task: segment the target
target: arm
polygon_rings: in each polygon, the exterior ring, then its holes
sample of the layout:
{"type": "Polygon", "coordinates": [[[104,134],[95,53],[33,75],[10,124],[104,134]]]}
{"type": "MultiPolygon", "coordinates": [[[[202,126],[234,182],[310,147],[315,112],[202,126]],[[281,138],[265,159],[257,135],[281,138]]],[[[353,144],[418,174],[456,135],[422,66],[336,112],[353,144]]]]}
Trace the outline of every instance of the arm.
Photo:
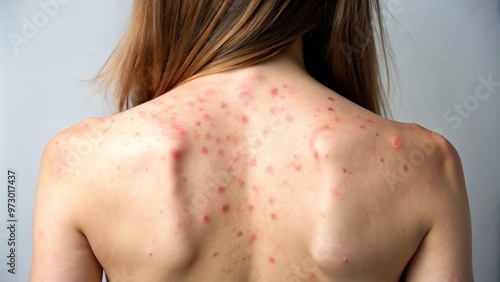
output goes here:
{"type": "Polygon", "coordinates": [[[95,257],[85,237],[77,226],[75,213],[79,197],[78,187],[71,180],[72,173],[61,174],[61,161],[59,152],[63,151],[63,138],[57,136],[46,147],[43,155],[35,201],[33,235],[33,257],[30,281],[34,282],[43,281],[101,281],[102,269],[95,257]]]}
{"type": "Polygon", "coordinates": [[[432,228],[422,241],[418,249],[411,260],[406,270],[406,281],[473,281],[472,265],[471,230],[470,214],[467,195],[460,158],[452,145],[445,141],[436,152],[442,167],[436,170],[438,182],[432,201],[427,208],[433,209],[432,228]]]}

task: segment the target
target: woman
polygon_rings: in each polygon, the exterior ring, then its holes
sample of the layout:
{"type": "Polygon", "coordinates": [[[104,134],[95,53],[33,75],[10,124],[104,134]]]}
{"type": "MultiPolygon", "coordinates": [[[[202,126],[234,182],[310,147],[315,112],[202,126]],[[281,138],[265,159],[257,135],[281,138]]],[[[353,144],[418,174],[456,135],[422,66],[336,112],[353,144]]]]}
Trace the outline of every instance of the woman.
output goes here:
{"type": "Polygon", "coordinates": [[[35,209],[32,281],[100,281],[103,269],[112,281],[396,281],[401,279],[429,281],[471,281],[471,236],[468,203],[460,160],[454,148],[443,138],[416,125],[394,122],[379,116],[384,110],[376,53],[376,42],[384,49],[383,36],[377,41],[376,30],[381,31],[379,1],[322,1],[250,0],[190,1],[184,0],[154,1],[136,0],[129,31],[99,76],[106,88],[114,87],[119,113],[109,118],[87,120],[57,135],[46,147],[42,162],[35,209]]]}

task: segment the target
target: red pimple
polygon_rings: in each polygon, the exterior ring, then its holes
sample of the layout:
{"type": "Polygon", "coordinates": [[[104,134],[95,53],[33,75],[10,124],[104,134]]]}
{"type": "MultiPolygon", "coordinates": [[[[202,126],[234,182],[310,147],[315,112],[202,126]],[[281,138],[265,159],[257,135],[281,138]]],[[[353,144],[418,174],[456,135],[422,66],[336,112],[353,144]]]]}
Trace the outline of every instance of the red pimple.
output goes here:
{"type": "Polygon", "coordinates": [[[201,126],[201,122],[199,121],[197,121],[196,124],[197,126],[201,126]]]}
{"type": "Polygon", "coordinates": [[[271,91],[271,95],[272,97],[276,97],[278,94],[278,89],[277,88],[273,88],[271,91]]]}
{"type": "Polygon", "coordinates": [[[333,97],[329,97],[328,100],[333,101],[334,101],[334,98],[333,97]]]}
{"type": "Polygon", "coordinates": [[[317,160],[319,160],[319,155],[317,151],[314,151],[314,158],[317,160]]]}
{"type": "Polygon", "coordinates": [[[275,258],[273,256],[269,256],[268,259],[271,264],[275,264],[275,258]]]}
{"type": "Polygon", "coordinates": [[[236,237],[242,237],[243,236],[243,232],[242,231],[238,231],[236,235],[238,236],[236,237]]]}
{"type": "Polygon", "coordinates": [[[219,194],[223,194],[225,191],[225,187],[221,186],[219,186],[217,187],[217,191],[219,194]]]}
{"type": "Polygon", "coordinates": [[[249,118],[247,116],[243,115],[241,119],[241,122],[244,124],[248,124],[249,120],[249,118]]]}
{"type": "Polygon", "coordinates": [[[257,237],[255,233],[253,235],[252,233],[250,240],[250,244],[254,243],[256,241],[257,237]]]}
{"type": "Polygon", "coordinates": [[[400,147],[401,143],[400,138],[398,136],[394,136],[391,141],[391,145],[393,148],[397,148],[400,147]]]}
{"type": "Polygon", "coordinates": [[[181,154],[180,150],[172,149],[171,148],[170,153],[171,157],[176,161],[177,161],[181,158],[181,154]]]}
{"type": "Polygon", "coordinates": [[[298,164],[292,164],[295,169],[295,170],[300,171],[302,170],[302,165],[298,164]]]}
{"type": "Polygon", "coordinates": [[[225,204],[221,206],[221,211],[222,213],[226,213],[230,210],[230,206],[229,204],[225,204]]]}
{"type": "Polygon", "coordinates": [[[248,210],[251,212],[253,212],[255,208],[253,205],[249,204],[248,206],[248,210]]]}
{"type": "Polygon", "coordinates": [[[205,113],[204,118],[206,121],[211,121],[212,120],[212,116],[208,114],[206,114],[205,113]]]}
{"type": "Polygon", "coordinates": [[[228,107],[227,103],[221,103],[221,108],[226,109],[228,107]]]}
{"type": "Polygon", "coordinates": [[[271,213],[270,217],[271,217],[272,220],[276,220],[277,218],[277,217],[276,213],[271,213]]]}
{"type": "Polygon", "coordinates": [[[326,109],[328,109],[328,110],[333,112],[334,110],[334,109],[330,107],[326,109]]]}
{"type": "Polygon", "coordinates": [[[345,168],[343,168],[343,172],[346,173],[347,173],[347,169],[345,168]]]}
{"type": "Polygon", "coordinates": [[[209,223],[210,222],[210,218],[209,215],[204,215],[203,220],[205,223],[209,223]]]}
{"type": "Polygon", "coordinates": [[[152,257],[153,255],[152,251],[151,253],[150,251],[149,256],[152,257]]]}
{"type": "Polygon", "coordinates": [[[403,168],[405,172],[408,172],[409,170],[408,166],[406,165],[404,165],[403,168]]]}
{"type": "Polygon", "coordinates": [[[385,162],[384,158],[380,158],[380,162],[384,163],[385,162]]]}
{"type": "Polygon", "coordinates": [[[340,123],[341,121],[340,117],[336,117],[335,120],[336,123],[340,123]]]}
{"type": "Polygon", "coordinates": [[[249,163],[250,168],[251,167],[255,167],[257,165],[256,158],[255,157],[251,159],[249,163]]]}
{"type": "Polygon", "coordinates": [[[205,134],[205,138],[207,141],[211,140],[212,136],[208,133],[205,134]]]}
{"type": "Polygon", "coordinates": [[[276,203],[276,199],[272,198],[268,198],[270,199],[268,200],[270,205],[274,205],[276,203]]]}
{"type": "Polygon", "coordinates": [[[224,150],[220,149],[218,151],[218,155],[220,156],[224,156],[224,150]]]}
{"type": "Polygon", "coordinates": [[[273,175],[274,171],[273,167],[271,166],[273,165],[269,165],[266,169],[267,170],[265,171],[271,175],[273,175]]]}
{"type": "Polygon", "coordinates": [[[366,126],[362,125],[358,126],[362,129],[366,129],[366,126]]]}
{"type": "Polygon", "coordinates": [[[203,154],[208,154],[209,152],[208,148],[205,146],[203,146],[202,151],[203,154]]]}
{"type": "Polygon", "coordinates": [[[214,256],[214,258],[218,256],[219,253],[218,252],[214,252],[212,255],[213,258],[214,256]]]}

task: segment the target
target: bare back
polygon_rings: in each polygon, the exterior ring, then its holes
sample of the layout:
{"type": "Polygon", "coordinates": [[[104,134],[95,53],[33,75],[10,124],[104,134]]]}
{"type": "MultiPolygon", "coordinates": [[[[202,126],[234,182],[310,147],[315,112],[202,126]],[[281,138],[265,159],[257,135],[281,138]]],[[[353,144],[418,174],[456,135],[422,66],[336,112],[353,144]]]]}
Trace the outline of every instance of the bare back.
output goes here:
{"type": "Polygon", "coordinates": [[[440,184],[429,161],[440,145],[426,130],[386,120],[354,105],[339,95],[311,82],[285,78],[273,79],[262,72],[252,70],[216,75],[187,84],[157,99],[110,118],[90,121],[81,127],[92,128],[100,137],[91,154],[83,159],[78,171],[91,171],[78,177],[92,180],[77,200],[82,207],[78,212],[81,229],[97,259],[113,281],[397,281],[431,227],[433,210],[421,205],[432,199],[429,192],[440,184]]]}

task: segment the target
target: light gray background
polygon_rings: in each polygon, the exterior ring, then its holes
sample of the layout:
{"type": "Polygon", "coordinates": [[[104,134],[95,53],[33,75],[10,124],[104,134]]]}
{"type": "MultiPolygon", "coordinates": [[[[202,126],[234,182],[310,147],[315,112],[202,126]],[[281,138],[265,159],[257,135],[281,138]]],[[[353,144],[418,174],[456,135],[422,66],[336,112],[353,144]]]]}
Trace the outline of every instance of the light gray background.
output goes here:
{"type": "MultiPolygon", "coordinates": [[[[0,281],[27,281],[31,262],[31,243],[33,203],[41,153],[47,141],[58,132],[88,117],[110,115],[109,106],[97,95],[94,87],[88,82],[106,60],[123,33],[130,11],[131,0],[83,1],[61,0],[0,0],[0,281]],[[16,275],[7,274],[5,261],[7,254],[6,206],[7,190],[6,174],[9,167],[18,171],[17,193],[18,243],[16,275]],[[23,35],[23,26],[27,22],[38,23],[37,31],[23,35]],[[24,37],[27,41],[17,46],[10,41],[9,33],[24,37]],[[49,12],[44,12],[43,3],[58,4],[50,6],[49,12]]],[[[387,0],[385,9],[395,16],[386,20],[401,81],[393,93],[392,111],[396,120],[416,122],[430,129],[441,132],[452,142],[461,155],[469,194],[473,229],[473,256],[476,281],[500,281],[500,86],[482,87],[481,78],[500,83],[500,6],[498,0],[420,0],[387,0]],[[476,98],[476,88],[482,95],[491,94],[481,100],[476,98]]]]}

